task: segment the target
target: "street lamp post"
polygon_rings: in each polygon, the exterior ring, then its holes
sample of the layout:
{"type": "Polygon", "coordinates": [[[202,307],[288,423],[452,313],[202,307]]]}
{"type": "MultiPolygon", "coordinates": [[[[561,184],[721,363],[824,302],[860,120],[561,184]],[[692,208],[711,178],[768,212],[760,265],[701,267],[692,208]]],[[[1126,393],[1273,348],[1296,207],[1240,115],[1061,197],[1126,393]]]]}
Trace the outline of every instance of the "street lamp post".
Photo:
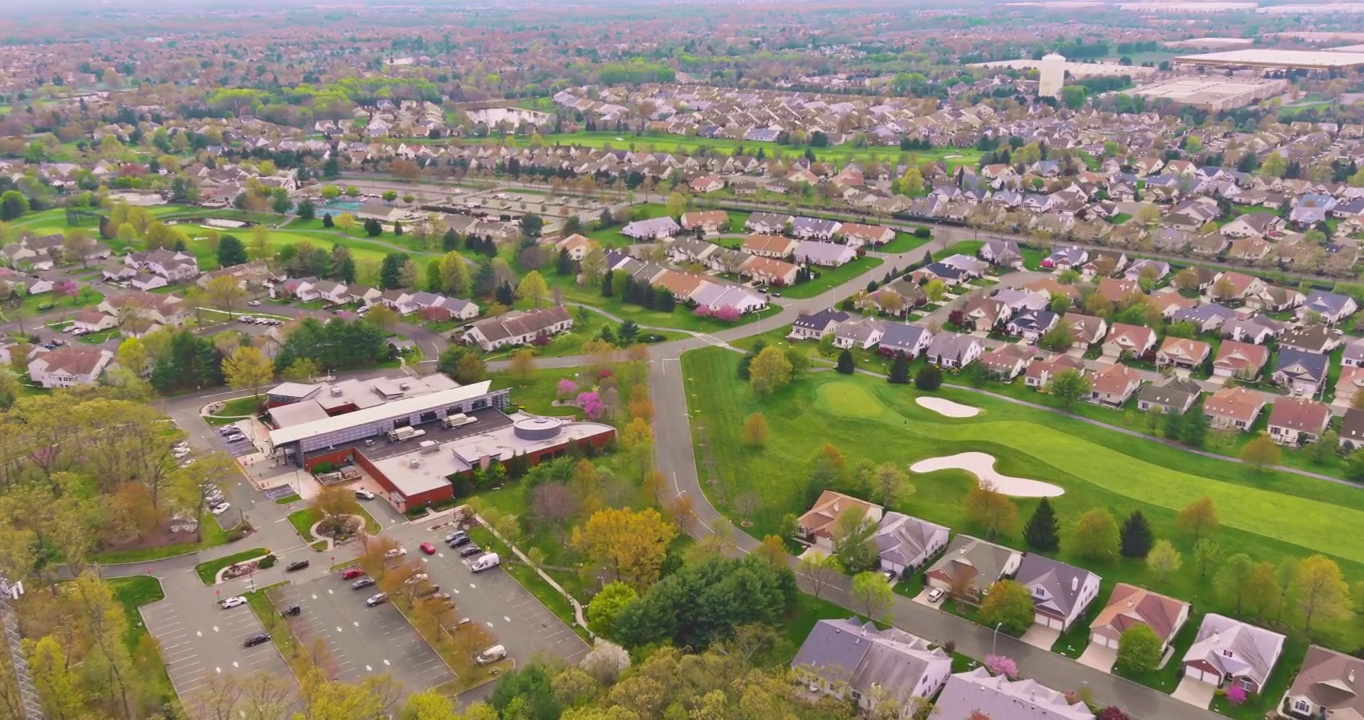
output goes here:
{"type": "Polygon", "coordinates": [[[1002,625],[1002,621],[999,621],[994,628],[992,642],[992,655],[996,654],[997,639],[999,630],[1002,625]]]}

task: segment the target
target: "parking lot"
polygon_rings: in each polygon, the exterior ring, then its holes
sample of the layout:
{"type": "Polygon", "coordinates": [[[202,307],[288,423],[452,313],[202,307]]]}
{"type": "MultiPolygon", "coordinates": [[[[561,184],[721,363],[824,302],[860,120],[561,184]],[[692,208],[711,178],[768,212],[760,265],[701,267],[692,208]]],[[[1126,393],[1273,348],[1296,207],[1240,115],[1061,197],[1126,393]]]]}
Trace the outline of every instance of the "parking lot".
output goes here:
{"type": "Polygon", "coordinates": [[[335,678],[346,681],[356,681],[368,676],[390,673],[410,689],[424,689],[453,680],[454,676],[444,663],[415,631],[397,609],[388,603],[368,609],[363,601],[379,589],[375,587],[356,590],[337,573],[298,584],[286,585],[277,593],[275,603],[282,607],[297,604],[303,609],[299,617],[289,619],[290,629],[302,645],[308,648],[319,636],[326,644],[335,678]]]}
{"type": "Polygon", "coordinates": [[[147,627],[160,645],[170,678],[177,692],[188,707],[194,705],[195,693],[208,686],[212,678],[226,673],[242,676],[258,672],[289,678],[293,677],[273,643],[269,642],[249,648],[241,646],[245,638],[264,629],[252,610],[245,605],[225,610],[210,605],[201,611],[187,612],[182,602],[179,609],[166,600],[142,607],[142,613],[147,627]]]}

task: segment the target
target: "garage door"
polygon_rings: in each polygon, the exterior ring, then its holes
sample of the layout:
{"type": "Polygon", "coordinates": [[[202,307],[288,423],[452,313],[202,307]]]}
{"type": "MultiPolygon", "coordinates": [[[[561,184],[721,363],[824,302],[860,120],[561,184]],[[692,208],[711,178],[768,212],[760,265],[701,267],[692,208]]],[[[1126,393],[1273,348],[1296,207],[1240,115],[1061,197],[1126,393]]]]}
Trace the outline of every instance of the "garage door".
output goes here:
{"type": "Polygon", "coordinates": [[[1189,666],[1186,670],[1186,675],[1200,681],[1216,685],[1219,681],[1218,673],[1213,672],[1206,672],[1189,666]]]}
{"type": "Polygon", "coordinates": [[[1096,636],[1100,644],[1114,650],[1118,649],[1118,640],[1105,636],[1096,636]]]}
{"type": "Polygon", "coordinates": [[[1035,623],[1042,626],[1058,630],[1062,629],[1063,623],[1061,620],[1039,613],[1035,613],[1035,623]]]}

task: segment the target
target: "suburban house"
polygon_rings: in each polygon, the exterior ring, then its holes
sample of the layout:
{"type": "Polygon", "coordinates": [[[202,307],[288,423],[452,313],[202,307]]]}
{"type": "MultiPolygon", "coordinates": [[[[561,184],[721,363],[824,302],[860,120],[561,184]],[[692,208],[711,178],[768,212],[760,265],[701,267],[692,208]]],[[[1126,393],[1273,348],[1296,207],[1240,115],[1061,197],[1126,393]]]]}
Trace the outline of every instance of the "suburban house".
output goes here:
{"type": "Polygon", "coordinates": [[[1269,317],[1258,315],[1243,319],[1228,320],[1222,325],[1221,336],[1240,342],[1245,342],[1260,345],[1265,345],[1278,336],[1284,329],[1284,324],[1269,317]]]}
{"type": "Polygon", "coordinates": [[[1075,346],[1086,350],[1097,344],[1102,343],[1108,332],[1108,324],[1106,320],[1100,317],[1080,314],[1066,314],[1061,321],[1069,326],[1071,330],[1075,346]]]}
{"type": "Polygon", "coordinates": [[[848,313],[830,308],[813,313],[801,313],[793,323],[789,338],[798,340],[805,339],[820,340],[827,335],[833,332],[850,317],[848,313]]]}
{"type": "Polygon", "coordinates": [[[1296,290],[1267,284],[1260,292],[1246,299],[1246,307],[1272,313],[1283,312],[1297,308],[1304,302],[1305,296],[1296,290]]]}
{"type": "Polygon", "coordinates": [[[993,677],[984,666],[950,676],[934,705],[933,720],[968,720],[977,717],[1005,720],[1094,720],[1094,715],[1084,703],[1078,700],[1069,702],[1065,693],[1046,687],[1033,680],[1011,680],[1002,675],[993,677]]]}
{"type": "Polygon", "coordinates": [[[688,185],[693,192],[700,193],[707,193],[717,191],[723,189],[725,185],[724,181],[720,178],[714,175],[702,175],[692,180],[688,185]]]}
{"type": "Polygon", "coordinates": [[[569,258],[574,261],[581,261],[583,258],[592,248],[597,246],[597,242],[580,234],[575,233],[556,242],[554,247],[560,251],[566,253],[569,258]]]}
{"type": "Polygon", "coordinates": [[[1197,332],[1203,333],[1216,332],[1228,322],[1236,320],[1239,316],[1235,310],[1214,302],[1176,310],[1169,315],[1171,322],[1188,322],[1193,324],[1197,332]]]}
{"type": "Polygon", "coordinates": [[[1364,448],[1364,410],[1349,408],[1345,413],[1341,427],[1339,443],[1340,447],[1350,450],[1364,448]]]}
{"type": "Polygon", "coordinates": [[[723,308],[732,308],[742,314],[759,311],[768,306],[766,296],[746,289],[733,286],[714,283],[706,281],[699,284],[688,299],[700,306],[706,307],[712,312],[717,312],[723,308]]]}
{"type": "Polygon", "coordinates": [[[729,227],[729,217],[727,212],[719,210],[711,211],[695,211],[681,214],[681,226],[684,231],[693,232],[699,228],[704,234],[716,234],[729,227]]]}
{"type": "Polygon", "coordinates": [[[1251,427],[1266,403],[1262,394],[1243,387],[1221,388],[1204,400],[1203,411],[1208,417],[1213,428],[1243,431],[1251,427]]]}
{"type": "Polygon", "coordinates": [[[746,252],[756,256],[781,259],[789,256],[800,243],[796,240],[779,235],[759,234],[750,234],[744,238],[741,249],[746,252]]]}
{"type": "Polygon", "coordinates": [[[969,335],[945,332],[934,335],[926,353],[929,362],[942,368],[960,369],[965,367],[976,360],[984,350],[984,344],[978,339],[969,335]]]}
{"type": "Polygon", "coordinates": [[[793,217],[788,215],[764,212],[753,212],[743,225],[746,231],[758,233],[782,233],[788,224],[792,223],[793,217]]]}
{"type": "Polygon", "coordinates": [[[1323,324],[1310,324],[1290,327],[1283,332],[1279,339],[1279,351],[1286,349],[1296,350],[1309,353],[1328,354],[1341,344],[1344,335],[1342,331],[1327,326],[1323,324]]]}
{"type": "Polygon", "coordinates": [[[1035,344],[1041,336],[1054,327],[1058,321],[1058,315],[1048,310],[1024,310],[1016,314],[1006,324],[1005,329],[1008,334],[1019,337],[1029,344],[1035,344]]]}
{"type": "Polygon", "coordinates": [[[1196,307],[1198,303],[1197,299],[1183,297],[1178,291],[1172,288],[1167,288],[1150,294],[1150,302],[1166,319],[1172,319],[1175,313],[1196,307]]]}
{"type": "Polygon", "coordinates": [[[414,299],[414,293],[405,289],[390,289],[382,292],[378,302],[392,309],[400,315],[407,315],[416,312],[419,308],[414,299]]]}
{"type": "Polygon", "coordinates": [[[738,268],[739,273],[749,277],[756,282],[767,285],[782,287],[794,285],[799,271],[799,266],[785,261],[767,257],[755,256],[749,256],[738,268]]]}
{"type": "Polygon", "coordinates": [[[1346,367],[1364,367],[1364,339],[1355,339],[1346,345],[1342,355],[1342,365],[1346,367]]]}
{"type": "Polygon", "coordinates": [[[1332,415],[1330,408],[1326,405],[1306,398],[1282,398],[1273,403],[1268,423],[1269,435],[1276,443],[1287,445],[1301,445],[1318,441],[1329,425],[1332,415]]]}
{"type": "Polygon", "coordinates": [[[1113,323],[1102,346],[1102,355],[1112,358],[1129,357],[1140,359],[1144,357],[1155,349],[1157,336],[1154,330],[1148,327],[1132,325],[1121,323],[1113,323]]]}
{"type": "Polygon", "coordinates": [[[1156,356],[1156,366],[1168,366],[1185,369],[1196,369],[1203,365],[1211,353],[1211,345],[1206,342],[1185,338],[1167,337],[1158,350],[1156,356]]]}
{"type": "Polygon", "coordinates": [[[1091,389],[1088,401],[1112,407],[1121,407],[1141,388],[1142,380],[1139,371],[1119,363],[1115,363],[1095,373],[1091,382],[1091,389]]]}
{"type": "Polygon", "coordinates": [[[78,345],[67,345],[50,351],[36,354],[29,359],[27,367],[30,378],[33,382],[44,388],[65,388],[74,386],[95,384],[114,358],[114,353],[98,347],[78,345]]]}
{"type": "Polygon", "coordinates": [[[1123,278],[1104,277],[1098,282],[1095,293],[1115,305],[1122,303],[1134,295],[1144,295],[1137,282],[1123,278]]]}
{"type": "Polygon", "coordinates": [[[118,320],[112,315],[106,314],[90,308],[86,308],[77,312],[73,319],[73,325],[75,329],[87,332],[97,332],[115,327],[118,320]]]}
{"type": "Polygon", "coordinates": [[[1071,269],[1077,269],[1088,260],[1089,255],[1086,250],[1076,247],[1068,247],[1055,250],[1051,255],[1041,261],[1041,267],[1045,269],[1060,271],[1071,269]]]}
{"type": "Polygon", "coordinates": [[[476,344],[487,352],[500,348],[533,343],[539,338],[547,338],[573,328],[573,321],[565,306],[556,306],[550,308],[526,311],[514,311],[478,322],[462,336],[461,343],[476,344]]]}
{"type": "Polygon", "coordinates": [[[665,216],[644,220],[634,221],[627,224],[622,228],[621,233],[627,237],[640,241],[655,241],[675,236],[682,228],[670,217],[665,216]]]}
{"type": "Polygon", "coordinates": [[[858,306],[863,309],[870,308],[895,315],[904,315],[912,309],[927,304],[927,297],[921,286],[916,282],[902,277],[885,284],[859,301],[858,306]]]}
{"type": "Polygon", "coordinates": [[[1298,673],[1285,695],[1281,706],[1287,716],[1301,720],[1348,720],[1352,718],[1364,718],[1364,660],[1313,644],[1308,649],[1298,673]]]}
{"type": "Polygon", "coordinates": [[[157,248],[151,251],[130,253],[124,257],[125,265],[136,270],[145,271],[161,277],[172,283],[196,278],[200,273],[196,258],[192,254],[157,248]]]}
{"type": "Polygon", "coordinates": [[[1285,636],[1214,613],[1209,613],[1204,616],[1194,643],[1184,655],[1183,661],[1185,677],[1219,686],[1234,684],[1252,694],[1258,694],[1264,686],[1283,649],[1285,636]]]}
{"type": "Polygon", "coordinates": [[[851,512],[861,515],[866,523],[877,525],[882,519],[884,511],[882,507],[857,498],[832,491],[824,490],[812,507],[798,519],[796,531],[800,538],[829,553],[833,553],[833,533],[839,519],[843,514],[851,512]]]}
{"type": "Polygon", "coordinates": [[[1028,553],[1022,558],[1015,580],[1029,590],[1034,603],[1036,624],[1065,632],[1071,625],[1095,599],[1100,587],[1100,578],[1089,571],[1059,562],[1034,553],[1028,553]]]}
{"type": "Polygon", "coordinates": [[[849,223],[844,223],[841,227],[839,233],[846,245],[855,248],[865,245],[879,246],[891,242],[895,236],[895,232],[888,227],[849,223]]]}
{"type": "Polygon", "coordinates": [[[1138,281],[1143,278],[1147,278],[1153,282],[1158,282],[1169,274],[1171,269],[1169,263],[1162,261],[1142,258],[1135,261],[1124,271],[1123,277],[1133,281],[1138,281]]]}
{"type": "Polygon", "coordinates": [[[1246,274],[1228,271],[1218,273],[1213,282],[1206,292],[1209,297],[1220,302],[1243,302],[1263,291],[1266,284],[1258,278],[1246,274]]]}
{"type": "Polygon", "coordinates": [[[979,257],[994,266],[1001,267],[1008,267],[1017,270],[1023,269],[1024,259],[1016,241],[1000,239],[990,239],[982,246],[978,252],[979,257]]]}
{"type": "Polygon", "coordinates": [[[1252,380],[1258,376],[1270,357],[1270,350],[1267,346],[1227,340],[1223,340],[1219,347],[1217,355],[1214,359],[1212,374],[1216,377],[1233,377],[1245,380],[1252,380]]]}
{"type": "Polygon", "coordinates": [[[942,649],[894,627],[879,631],[873,623],[862,624],[855,618],[841,620],[823,619],[818,621],[805,639],[791,664],[804,685],[812,691],[842,699],[851,699],[865,711],[873,711],[879,698],[888,697],[901,706],[907,706],[913,698],[931,698],[941,689],[951,672],[952,657],[942,649]]]}
{"type": "Polygon", "coordinates": [[[1025,374],[1025,383],[1028,387],[1045,388],[1055,375],[1068,370],[1085,374],[1087,370],[1083,360],[1067,354],[1059,354],[1048,358],[1036,357],[1027,366],[1025,374]]]}
{"type": "Polygon", "coordinates": [[[885,333],[885,323],[875,318],[865,317],[841,323],[834,331],[834,347],[841,349],[869,349],[878,344],[885,333]]]}
{"type": "Polygon", "coordinates": [[[437,296],[437,300],[429,306],[422,308],[419,312],[429,321],[439,321],[448,319],[471,320],[479,315],[480,309],[478,305],[470,301],[456,298],[437,296]]]}
{"type": "Polygon", "coordinates": [[[1334,396],[1330,404],[1343,409],[1353,407],[1356,397],[1364,388],[1364,368],[1360,367],[1342,366],[1334,388],[1334,396]]]}
{"type": "Polygon", "coordinates": [[[320,280],[311,287],[316,299],[320,299],[334,305],[348,303],[350,299],[347,286],[339,283],[327,280],[320,280]]]}
{"type": "Polygon", "coordinates": [[[795,217],[792,221],[792,229],[791,234],[800,239],[807,240],[817,240],[826,241],[831,240],[841,227],[841,221],[819,218],[795,217]]]}
{"type": "Polygon", "coordinates": [[[1022,374],[1038,351],[1030,346],[1010,343],[1006,343],[995,349],[984,353],[979,357],[979,362],[991,376],[1006,381],[1010,381],[1022,374]]]}
{"type": "Polygon", "coordinates": [[[1276,364],[1271,376],[1271,382],[1295,394],[1309,396],[1316,395],[1321,389],[1327,378],[1329,367],[1329,356],[1292,349],[1281,348],[1277,357],[1276,364]]]}
{"type": "Polygon", "coordinates": [[[1310,315],[1314,314],[1327,324],[1334,325],[1354,314],[1359,309],[1356,301],[1351,297],[1339,294],[1322,291],[1313,291],[1297,310],[1297,317],[1300,322],[1306,320],[1310,315]]]}
{"type": "Polygon", "coordinates": [[[1173,377],[1162,383],[1144,385],[1139,392],[1137,408],[1143,413],[1157,407],[1165,414],[1182,414],[1187,412],[1201,394],[1201,389],[1196,381],[1186,378],[1173,377]]]}
{"type": "Polygon", "coordinates": [[[799,242],[791,253],[793,260],[798,263],[827,267],[840,267],[856,259],[858,254],[852,246],[824,242],[805,240],[799,242]]]}
{"type": "Polygon", "coordinates": [[[119,295],[111,295],[104,298],[96,308],[101,312],[113,316],[118,320],[126,321],[138,319],[162,325],[180,326],[188,319],[188,307],[175,295],[144,292],[132,292],[119,295]]]}
{"type": "Polygon", "coordinates": [[[925,327],[918,325],[893,322],[886,322],[883,326],[883,333],[879,342],[878,353],[885,355],[892,355],[903,353],[911,359],[916,358],[930,346],[934,335],[925,327]]]}
{"type": "Polygon", "coordinates": [[[922,566],[946,547],[949,539],[949,528],[896,512],[889,512],[884,515],[873,539],[877,549],[880,568],[899,576],[922,566]]]}
{"type": "Polygon", "coordinates": [[[1107,605],[1100,611],[1091,624],[1090,642],[1112,649],[1117,650],[1122,633],[1135,625],[1143,624],[1153,630],[1162,641],[1162,649],[1167,648],[1190,617],[1191,607],[1189,603],[1164,596],[1146,589],[1124,583],[1117,583],[1110,595],[1107,605]]]}
{"type": "Polygon", "coordinates": [[[962,325],[968,325],[977,331],[989,332],[1005,324],[1012,314],[1008,305],[998,299],[975,295],[968,298],[960,310],[962,325]]]}
{"type": "Polygon", "coordinates": [[[1276,234],[1282,231],[1285,222],[1278,215],[1268,212],[1254,212],[1242,215],[1222,226],[1219,231],[1224,236],[1230,238],[1243,238],[1276,234]]]}
{"type": "Polygon", "coordinates": [[[942,557],[929,568],[925,576],[928,586],[942,589],[949,594],[968,601],[977,601],[982,598],[995,581],[1014,575],[1023,558],[1018,551],[959,533],[951,541],[942,557]]]}

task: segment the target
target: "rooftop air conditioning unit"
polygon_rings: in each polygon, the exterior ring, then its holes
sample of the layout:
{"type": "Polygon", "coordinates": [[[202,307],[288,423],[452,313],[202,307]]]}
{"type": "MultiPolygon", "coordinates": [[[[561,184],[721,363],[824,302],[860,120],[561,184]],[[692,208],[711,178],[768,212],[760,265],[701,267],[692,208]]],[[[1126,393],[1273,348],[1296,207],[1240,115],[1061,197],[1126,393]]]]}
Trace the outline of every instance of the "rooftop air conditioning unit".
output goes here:
{"type": "Polygon", "coordinates": [[[421,459],[416,457],[409,459],[409,467],[416,468],[421,466],[421,459]]]}
{"type": "Polygon", "coordinates": [[[333,396],[341,396],[343,393],[343,389],[340,387],[335,385],[330,387],[330,394],[333,396]]]}
{"type": "Polygon", "coordinates": [[[400,389],[405,391],[410,389],[410,382],[402,382],[398,385],[400,389]]]}

